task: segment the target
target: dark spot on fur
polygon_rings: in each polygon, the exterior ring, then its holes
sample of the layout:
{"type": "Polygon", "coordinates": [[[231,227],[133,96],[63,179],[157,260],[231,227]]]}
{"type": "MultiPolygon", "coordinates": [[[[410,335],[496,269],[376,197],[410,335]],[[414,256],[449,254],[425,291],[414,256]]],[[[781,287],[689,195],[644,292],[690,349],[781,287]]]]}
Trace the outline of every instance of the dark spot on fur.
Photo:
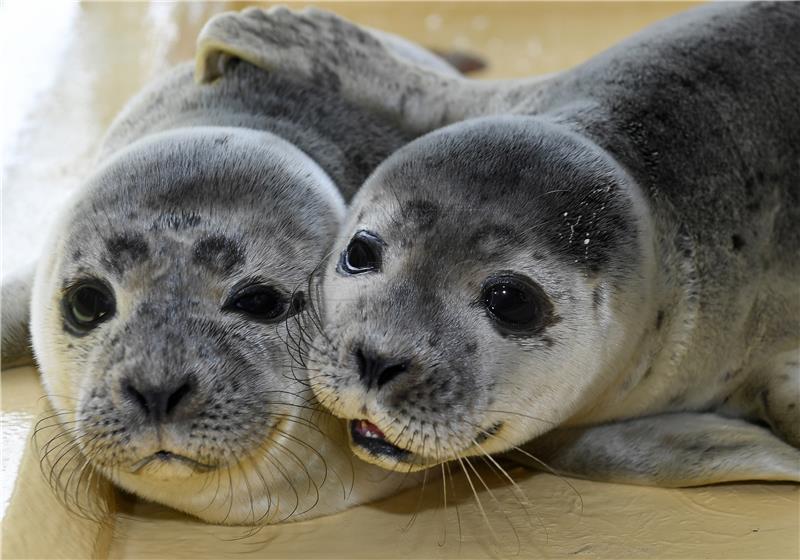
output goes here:
{"type": "Polygon", "coordinates": [[[732,245],[734,251],[738,251],[742,249],[745,245],[745,241],[740,235],[735,234],[731,237],[732,245]]]}
{"type": "Polygon", "coordinates": [[[593,306],[596,311],[602,303],[604,299],[603,289],[599,286],[594,289],[593,294],[593,306]]]}
{"type": "Polygon", "coordinates": [[[72,259],[75,260],[80,260],[83,254],[82,253],[80,249],[77,249],[73,251],[72,255],[72,259]]]}
{"type": "Polygon", "coordinates": [[[656,322],[655,326],[656,330],[660,330],[663,324],[665,313],[662,309],[657,312],[656,322]]]}
{"type": "Polygon", "coordinates": [[[131,267],[146,260],[149,255],[149,250],[146,240],[139,234],[118,234],[106,240],[106,252],[102,260],[103,265],[112,272],[122,275],[131,267]]]}
{"type": "Polygon", "coordinates": [[[424,231],[431,229],[439,219],[440,211],[438,204],[427,200],[416,199],[404,203],[402,207],[402,214],[407,221],[411,222],[415,230],[424,231]]]}
{"type": "Polygon", "coordinates": [[[193,251],[193,262],[218,273],[227,274],[233,271],[234,268],[242,266],[245,261],[245,254],[243,249],[236,241],[221,235],[212,235],[204,238],[196,242],[193,251]]]}
{"type": "Polygon", "coordinates": [[[490,437],[498,433],[503,426],[503,422],[499,422],[488,428],[490,429],[480,431],[475,440],[478,444],[480,444],[487,440],[490,437]]]}
{"type": "Polygon", "coordinates": [[[477,352],[478,346],[474,341],[467,343],[464,347],[464,353],[469,356],[473,355],[477,352]]]}

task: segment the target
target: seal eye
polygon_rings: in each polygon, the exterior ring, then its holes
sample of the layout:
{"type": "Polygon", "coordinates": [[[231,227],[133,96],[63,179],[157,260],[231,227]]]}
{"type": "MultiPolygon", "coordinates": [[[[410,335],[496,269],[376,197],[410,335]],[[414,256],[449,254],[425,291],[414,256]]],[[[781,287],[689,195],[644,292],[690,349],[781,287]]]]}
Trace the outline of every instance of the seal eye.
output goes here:
{"type": "Polygon", "coordinates": [[[109,288],[100,282],[92,280],[78,283],[68,290],[62,304],[65,317],[71,327],[83,333],[87,332],[112,316],[115,310],[115,304],[114,297],[109,288]]]}
{"type": "Polygon", "coordinates": [[[237,312],[256,320],[265,321],[271,321],[284,318],[288,311],[295,313],[303,308],[295,304],[289,306],[287,299],[281,292],[271,286],[250,284],[234,292],[223,306],[223,310],[237,312]]]}
{"type": "Polygon", "coordinates": [[[525,277],[507,275],[488,279],[482,289],[481,300],[489,315],[504,334],[536,334],[545,324],[552,311],[552,306],[541,288],[525,277]]]}
{"type": "Polygon", "coordinates": [[[381,265],[381,256],[383,243],[381,239],[372,233],[363,230],[356,233],[341,256],[338,268],[340,272],[342,272],[353,275],[374,271],[379,269],[381,265]]]}

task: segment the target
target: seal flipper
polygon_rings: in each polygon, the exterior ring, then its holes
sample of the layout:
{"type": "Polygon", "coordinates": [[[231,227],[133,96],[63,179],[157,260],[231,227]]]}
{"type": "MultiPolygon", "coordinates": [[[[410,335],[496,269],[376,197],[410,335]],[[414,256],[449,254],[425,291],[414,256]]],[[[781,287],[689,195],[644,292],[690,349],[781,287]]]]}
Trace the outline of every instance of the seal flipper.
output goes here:
{"type": "Polygon", "coordinates": [[[766,387],[759,393],[759,403],[762,408],[763,417],[776,433],[793,446],[800,448],[800,351],[796,350],[779,354],[770,366],[771,372],[766,381],[766,387]]]}
{"type": "Polygon", "coordinates": [[[783,442],[767,429],[745,421],[706,413],[678,413],[658,415],[596,426],[558,429],[521,447],[524,452],[514,451],[507,455],[514,462],[539,469],[545,464],[557,473],[593,480],[665,487],[685,487],[748,480],[800,482],[800,451],[783,442]],[[542,460],[538,464],[531,456],[542,460]]]}
{"type": "Polygon", "coordinates": [[[794,349],[778,353],[761,367],[755,368],[748,376],[747,380],[732,394],[728,397],[720,408],[723,413],[756,419],[769,425],[774,433],[795,447],[800,448],[800,350],[794,349]]]}
{"type": "Polygon", "coordinates": [[[464,79],[456,71],[447,72],[448,65],[434,63],[435,56],[404,40],[381,32],[370,32],[331,13],[311,8],[298,12],[291,11],[284,7],[275,7],[268,10],[251,8],[238,13],[225,13],[211,19],[202,30],[197,40],[196,79],[202,83],[211,81],[222,75],[226,59],[239,58],[262,68],[284,70],[314,81],[322,88],[334,89],[352,102],[397,116],[412,130],[427,131],[446,124],[485,112],[492,99],[501,88],[491,83],[464,79]]]}
{"type": "Polygon", "coordinates": [[[1,350],[0,361],[3,369],[34,364],[30,335],[30,305],[35,266],[31,265],[3,279],[2,286],[2,299],[0,323],[0,344],[1,350]]]}

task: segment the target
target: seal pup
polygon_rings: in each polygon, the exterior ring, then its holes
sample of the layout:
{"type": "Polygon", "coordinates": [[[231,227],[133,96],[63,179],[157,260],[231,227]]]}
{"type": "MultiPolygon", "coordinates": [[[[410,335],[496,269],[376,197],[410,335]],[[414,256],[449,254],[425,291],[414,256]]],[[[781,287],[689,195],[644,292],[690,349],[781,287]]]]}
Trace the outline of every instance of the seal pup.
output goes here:
{"type": "Polygon", "coordinates": [[[291,17],[315,23],[320,46],[302,50],[315,68],[292,56],[269,53],[277,67],[355,71],[354,60],[370,60],[348,79],[350,99],[416,116],[417,125],[444,124],[482,112],[489,115],[430,133],[391,155],[374,173],[354,199],[351,211],[321,278],[322,332],[310,352],[311,384],[320,403],[350,422],[351,448],[361,458],[390,469],[422,468],[452,459],[527,447],[525,461],[586,478],[667,486],[685,486],[749,479],[800,481],[800,229],[800,53],[800,5],[756,3],[704,7],[661,22],[575,68],[543,80],[477,84],[418,71],[408,88],[372,71],[405,78],[400,63],[353,26],[321,11],[275,15],[275,28],[288,28],[291,17]],[[355,47],[326,57],[325,39],[355,47]],[[343,41],[349,33],[365,40],[343,41]]]}
{"type": "MultiPolygon", "coordinates": [[[[265,71],[234,56],[268,46],[249,39],[223,39],[258,17],[257,9],[213,18],[201,34],[199,69],[213,60],[219,79],[212,84],[195,85],[193,65],[181,65],[144,89],[116,118],[100,148],[97,167],[55,224],[33,280],[23,277],[3,286],[3,363],[24,363],[27,350],[28,300],[33,346],[45,389],[56,414],[39,427],[47,434],[42,453],[51,470],[50,478],[80,500],[97,472],[128,491],[214,523],[258,524],[325,514],[387,494],[415,477],[387,477],[380,469],[352,460],[337,422],[319,421],[309,390],[292,366],[286,338],[293,344],[287,321],[303,311],[306,301],[301,287],[325,254],[343,219],[346,201],[380,160],[413,137],[398,119],[346,101],[331,89],[288,72],[265,71]]],[[[441,60],[408,43],[402,53],[410,60],[453,73],[441,60]]]]}

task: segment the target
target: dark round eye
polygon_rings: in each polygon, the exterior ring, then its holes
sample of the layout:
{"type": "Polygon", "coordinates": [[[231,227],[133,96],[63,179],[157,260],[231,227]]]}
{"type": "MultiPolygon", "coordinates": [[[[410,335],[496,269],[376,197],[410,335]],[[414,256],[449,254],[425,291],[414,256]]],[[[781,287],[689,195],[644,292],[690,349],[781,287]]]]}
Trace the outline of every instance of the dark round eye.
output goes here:
{"type": "Polygon", "coordinates": [[[383,242],[374,234],[363,230],[356,233],[341,256],[338,269],[342,272],[349,274],[361,274],[367,272],[378,270],[381,265],[381,257],[383,242]]]}
{"type": "Polygon", "coordinates": [[[85,333],[94,328],[112,316],[115,310],[115,300],[110,288],[98,281],[91,280],[81,282],[74,285],[68,290],[62,301],[62,306],[65,317],[71,327],[85,333]]]}
{"type": "Polygon", "coordinates": [[[270,321],[283,318],[290,306],[285,295],[273,287],[262,285],[248,285],[232,294],[222,308],[227,311],[239,312],[253,319],[264,321],[270,321]]]}
{"type": "Polygon", "coordinates": [[[500,276],[486,281],[482,290],[482,302],[489,315],[502,330],[510,334],[534,334],[545,324],[551,313],[552,306],[541,288],[526,278],[518,276],[500,276]]]}

